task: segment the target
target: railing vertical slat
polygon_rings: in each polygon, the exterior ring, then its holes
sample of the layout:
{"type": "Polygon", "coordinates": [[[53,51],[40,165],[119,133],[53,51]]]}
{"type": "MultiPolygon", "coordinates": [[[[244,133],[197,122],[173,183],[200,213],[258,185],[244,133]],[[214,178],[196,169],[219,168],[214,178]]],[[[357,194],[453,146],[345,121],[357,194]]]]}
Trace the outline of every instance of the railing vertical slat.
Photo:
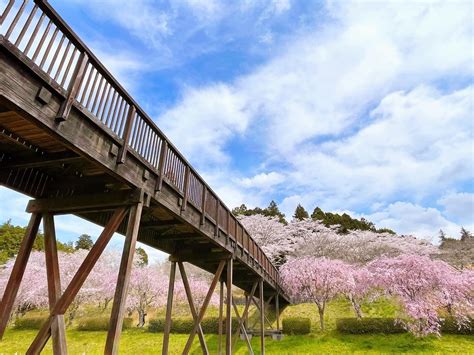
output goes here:
{"type": "Polygon", "coordinates": [[[41,67],[42,69],[49,55],[49,53],[54,42],[56,38],[59,31],[60,30],[56,27],[50,40],[44,54],[39,66],[41,67]]]}
{"type": "Polygon", "coordinates": [[[46,40],[47,36],[49,33],[52,23],[52,22],[53,21],[49,20],[44,32],[40,40],[32,58],[32,61],[35,62],[40,52],[43,47],[44,41],[46,40]]]}
{"type": "Polygon", "coordinates": [[[5,38],[8,39],[12,33],[22,14],[28,2],[28,0],[24,0],[8,29],[5,35],[5,38]]]}
{"type": "Polygon", "coordinates": [[[0,26],[3,25],[5,19],[8,15],[15,1],[14,0],[10,0],[7,6],[3,12],[0,19],[0,26]]]}
{"type": "Polygon", "coordinates": [[[58,56],[64,40],[65,39],[65,35],[63,34],[61,34],[61,38],[57,48],[54,55],[52,59],[49,67],[46,74],[51,75],[52,68],[53,68],[55,63],[58,56]]]}
{"type": "Polygon", "coordinates": [[[14,47],[19,47],[20,44],[34,16],[35,15],[38,8],[36,4],[35,4],[30,13],[21,31],[14,44],[16,46],[14,47]]]}
{"type": "Polygon", "coordinates": [[[42,13],[37,23],[25,48],[24,53],[26,55],[28,55],[28,53],[40,28],[44,19],[45,15],[46,14],[42,13]]]}

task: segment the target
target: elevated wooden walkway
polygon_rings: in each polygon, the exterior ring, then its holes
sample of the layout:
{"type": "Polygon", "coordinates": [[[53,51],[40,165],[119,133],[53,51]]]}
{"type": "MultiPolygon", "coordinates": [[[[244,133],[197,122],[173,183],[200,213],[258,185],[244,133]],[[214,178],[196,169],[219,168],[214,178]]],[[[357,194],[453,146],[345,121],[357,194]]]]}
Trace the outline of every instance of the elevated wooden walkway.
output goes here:
{"type": "MultiPolygon", "coordinates": [[[[0,40],[0,184],[33,197],[26,210],[32,214],[29,231],[34,236],[41,219],[54,240],[53,215],[71,213],[104,227],[105,240],[115,231],[126,236],[121,270],[123,281],[119,277],[114,311],[120,319],[131,266],[130,256],[134,250],[136,240],[170,254],[173,265],[186,261],[219,276],[216,281],[222,281],[223,269],[227,270],[227,282],[253,294],[257,282],[261,285],[261,300],[272,298],[272,304],[278,301],[284,306],[289,300],[280,284],[278,271],[232,213],[148,116],[47,2],[37,0],[32,3],[25,1],[10,1],[2,9],[0,40]],[[128,223],[124,217],[128,213],[128,223]]],[[[10,280],[10,295],[2,298],[0,338],[7,320],[8,304],[14,299],[22,274],[22,265],[18,265],[17,272],[10,280]]],[[[28,235],[18,258],[26,265],[29,253],[28,235]]],[[[110,338],[106,352],[116,352],[119,329],[110,338]]],[[[60,310],[54,311],[54,303],[62,298],[52,298],[51,321],[55,323],[60,310]]]]}

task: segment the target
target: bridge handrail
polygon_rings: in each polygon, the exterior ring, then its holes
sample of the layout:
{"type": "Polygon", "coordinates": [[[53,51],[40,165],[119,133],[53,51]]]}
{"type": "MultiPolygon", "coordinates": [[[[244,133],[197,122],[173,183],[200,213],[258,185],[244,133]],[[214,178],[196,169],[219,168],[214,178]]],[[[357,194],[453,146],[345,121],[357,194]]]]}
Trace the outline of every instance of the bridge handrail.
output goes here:
{"type": "Polygon", "coordinates": [[[120,146],[118,162],[123,162],[127,153],[131,153],[146,165],[159,178],[156,190],[160,190],[163,180],[183,196],[183,207],[189,203],[202,214],[202,221],[206,218],[229,237],[232,241],[250,255],[261,268],[264,274],[272,280],[276,286],[280,285],[278,271],[261,249],[230,210],[145,112],[58,14],[46,0],[34,0],[34,5],[26,15],[29,0],[11,0],[3,10],[0,22],[3,38],[10,42],[51,79],[51,84],[61,92],[74,106],[93,119],[115,138],[120,146]],[[8,26],[4,26],[7,17],[12,19],[8,26]]]}

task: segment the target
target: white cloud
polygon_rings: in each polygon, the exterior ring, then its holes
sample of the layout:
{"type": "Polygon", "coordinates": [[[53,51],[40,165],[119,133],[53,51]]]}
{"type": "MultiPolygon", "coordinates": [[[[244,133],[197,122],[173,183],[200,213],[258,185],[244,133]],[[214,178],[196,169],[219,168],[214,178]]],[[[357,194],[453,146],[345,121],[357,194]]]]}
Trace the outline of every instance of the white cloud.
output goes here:
{"type": "Polygon", "coordinates": [[[458,183],[474,178],[472,167],[472,147],[473,134],[470,122],[473,88],[469,87],[446,95],[441,94],[432,88],[421,86],[407,93],[397,92],[387,95],[371,113],[372,121],[367,126],[348,138],[317,145],[309,145],[296,154],[292,156],[293,174],[288,178],[297,186],[303,186],[316,197],[324,199],[330,208],[338,208],[337,204],[344,203],[345,207],[365,205],[380,201],[391,200],[401,195],[417,199],[454,187],[458,183]]]}
{"type": "Polygon", "coordinates": [[[240,185],[247,188],[252,188],[267,189],[275,185],[282,183],[285,179],[284,175],[276,172],[271,172],[269,173],[261,173],[254,176],[250,178],[244,178],[237,180],[240,185]]]}
{"type": "MultiPolygon", "coordinates": [[[[441,228],[448,236],[455,237],[459,237],[460,226],[447,219],[436,208],[426,208],[419,205],[405,202],[395,202],[379,212],[364,216],[375,223],[379,227],[387,227],[392,229],[401,234],[410,234],[425,238],[433,242],[437,241],[438,233],[441,228]]],[[[474,223],[465,227],[472,230],[474,223]]]]}
{"type": "Polygon", "coordinates": [[[241,134],[246,129],[249,117],[245,113],[245,101],[229,86],[222,84],[217,84],[203,89],[188,88],[177,106],[169,110],[159,118],[159,125],[183,153],[192,161],[200,163],[211,162],[217,164],[225,163],[228,157],[224,151],[224,147],[228,139],[237,134],[241,134]]]}
{"type": "Polygon", "coordinates": [[[470,224],[474,224],[474,193],[456,193],[452,192],[447,194],[440,198],[437,202],[439,205],[443,206],[443,212],[449,217],[457,221],[462,224],[466,223],[470,224]]]}

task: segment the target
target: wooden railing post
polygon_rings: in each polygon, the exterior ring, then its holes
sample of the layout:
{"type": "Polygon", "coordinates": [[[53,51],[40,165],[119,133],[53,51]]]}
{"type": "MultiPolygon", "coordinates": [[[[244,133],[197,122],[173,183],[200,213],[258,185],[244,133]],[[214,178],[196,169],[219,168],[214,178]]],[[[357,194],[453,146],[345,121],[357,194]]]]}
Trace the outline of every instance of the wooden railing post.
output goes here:
{"type": "Polygon", "coordinates": [[[186,165],[184,181],[184,192],[183,201],[181,207],[181,211],[185,211],[187,206],[188,199],[189,193],[189,189],[190,173],[190,169],[189,165],[186,165]]]}
{"type": "Polygon", "coordinates": [[[122,146],[119,151],[117,158],[117,164],[123,164],[125,161],[126,155],[128,150],[129,140],[131,132],[133,126],[133,122],[135,118],[136,114],[136,109],[134,105],[130,105],[124,129],[122,136],[122,146]]]}
{"type": "Polygon", "coordinates": [[[218,198],[216,196],[216,221],[215,236],[218,237],[219,235],[219,222],[220,202],[218,198]]]}
{"type": "Polygon", "coordinates": [[[206,212],[207,194],[207,190],[206,185],[203,184],[203,188],[201,206],[201,214],[200,225],[204,225],[205,221],[206,212]]]}
{"type": "Polygon", "coordinates": [[[65,121],[69,115],[74,101],[82,83],[88,61],[88,55],[84,52],[82,52],[79,58],[74,72],[71,78],[68,89],[67,97],[65,101],[61,105],[57,115],[56,120],[60,122],[65,121]]]}
{"type": "Polygon", "coordinates": [[[155,191],[161,191],[162,187],[164,171],[164,167],[166,163],[166,159],[168,147],[168,144],[166,140],[163,140],[163,144],[161,149],[159,163],[159,174],[157,182],[155,187],[155,191]]]}

